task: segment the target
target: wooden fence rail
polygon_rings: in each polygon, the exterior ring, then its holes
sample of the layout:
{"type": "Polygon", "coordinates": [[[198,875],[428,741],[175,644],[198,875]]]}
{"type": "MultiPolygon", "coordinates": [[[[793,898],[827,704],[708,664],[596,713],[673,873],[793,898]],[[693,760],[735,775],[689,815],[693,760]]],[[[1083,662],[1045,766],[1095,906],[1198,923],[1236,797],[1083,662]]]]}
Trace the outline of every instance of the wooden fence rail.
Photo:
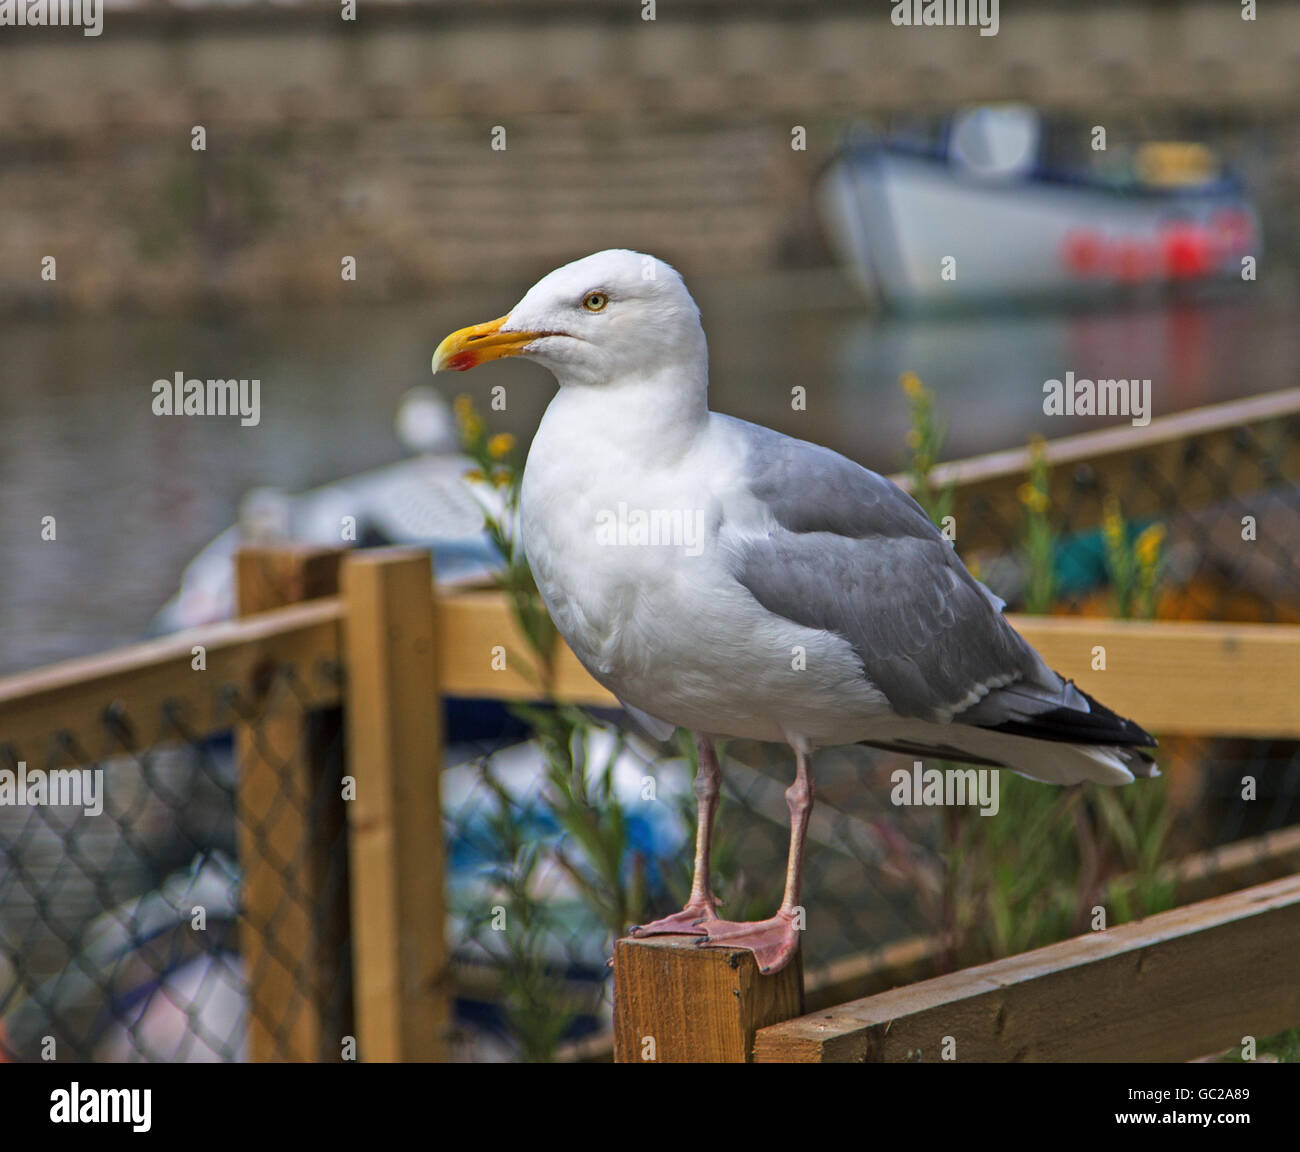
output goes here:
{"type": "MultiPolygon", "coordinates": [[[[343,665],[341,631],[345,611],[337,596],[260,614],[246,621],[215,625],[97,657],[80,659],[0,680],[0,741],[34,758],[55,732],[71,733],[91,756],[148,747],[169,735],[169,720],[158,711],[163,703],[200,735],[231,727],[232,714],[214,685],[242,685],[257,699],[259,669],[285,662],[303,669],[302,687],[314,708],[340,703],[338,681],[318,674],[322,667],[343,665]],[[104,716],[109,706],[133,719],[132,736],[114,749],[104,749],[104,716]],[[203,680],[190,673],[194,645],[206,646],[208,671],[203,680]]],[[[1031,617],[1011,614],[1008,619],[1057,671],[1159,734],[1300,737],[1300,626],[1193,622],[1137,622],[1085,617],[1031,617]],[[1106,670],[1095,670],[1096,648],[1105,649],[1106,670]]],[[[443,696],[536,701],[540,691],[530,672],[529,650],[503,595],[487,592],[441,592],[434,601],[436,681],[443,696]],[[494,648],[506,650],[506,667],[495,667],[494,648]]],[[[555,659],[555,698],[583,706],[619,706],[564,646],[555,659]]]]}
{"type": "Polygon", "coordinates": [[[1300,874],[1049,946],[757,1029],[752,1056],[759,1062],[996,1061],[1183,1061],[1215,1053],[1300,1023],[1300,966],[1295,959],[1296,940],[1300,940],[1300,874]]]}

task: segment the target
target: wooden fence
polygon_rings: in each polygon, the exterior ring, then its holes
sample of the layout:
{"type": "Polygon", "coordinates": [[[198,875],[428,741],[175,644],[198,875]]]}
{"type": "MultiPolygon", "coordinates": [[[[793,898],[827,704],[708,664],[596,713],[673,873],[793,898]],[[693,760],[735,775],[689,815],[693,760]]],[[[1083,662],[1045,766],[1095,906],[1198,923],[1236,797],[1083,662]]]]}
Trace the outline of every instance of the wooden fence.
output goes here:
{"type": "MultiPolygon", "coordinates": [[[[300,886],[319,885],[322,832],[296,817],[277,824],[275,844],[242,843],[244,952],[251,983],[253,1057],[337,1058],[338,1038],[322,1034],[320,1005],[304,1004],[289,1035],[258,1022],[277,1019],[286,1000],[300,995],[289,964],[256,961],[270,923],[323,964],[332,953],[318,938],[350,924],[357,1037],[366,1060],[440,1057],[452,990],[443,931],[441,821],[436,783],[441,761],[437,696],[535,699],[536,686],[513,661],[493,671],[493,649],[527,652],[504,597],[488,592],[430,594],[430,557],[418,551],[245,551],[239,562],[241,613],[288,601],[237,621],[0,681],[0,742],[35,760],[58,733],[65,767],[81,747],[88,758],[143,750],[174,737],[178,722],[196,736],[227,729],[235,722],[213,689],[223,684],[267,705],[260,743],[280,742],[278,763],[240,736],[240,826],[254,827],[290,764],[304,796],[311,792],[311,718],[342,705],[347,717],[348,773],[356,779],[356,800],[347,805],[351,901],[331,925],[307,920],[308,899],[285,915],[279,859],[297,856],[300,886]],[[293,704],[265,700],[267,671],[280,665],[301,670],[293,704]],[[112,745],[103,740],[107,715],[123,716],[112,745]],[[206,648],[206,672],[192,671],[194,646],[206,648]],[[342,678],[308,674],[331,665],[347,670],[342,678]]],[[[656,1039],[655,1058],[862,1059],[934,1056],[951,1033],[963,1058],[1051,1058],[1067,1050],[1100,1058],[1195,1056],[1240,1039],[1221,1029],[1300,1024],[1300,975],[1284,948],[1300,934],[1300,881],[1293,877],[1098,934],[800,1018],[803,987],[797,964],[775,977],[758,977],[748,953],[701,951],[669,941],[620,941],[616,950],[617,1055],[640,1060],[646,1036],[656,1039]],[[1087,1021],[1065,1010],[1074,997],[1099,996],[1087,1021]],[[1153,1048],[1142,1047],[1156,1019],[1168,1022],[1153,1048]],[[1222,996],[1221,1011],[1201,1011],[1210,993],[1222,996]]],[[[1300,627],[1013,617],[1013,622],[1052,664],[1122,712],[1138,714],[1158,732],[1300,738],[1300,627]],[[1091,672],[1093,647],[1108,648],[1107,672],[1091,672]]],[[[605,706],[614,703],[565,649],[556,662],[556,693],[569,702],[605,706]]]]}
{"type": "MultiPolygon", "coordinates": [[[[234,729],[238,738],[242,950],[249,981],[251,1055],[256,1059],[339,1059],[341,1042],[325,992],[340,979],[340,941],[351,941],[351,1015],[361,1057],[370,1060],[443,1058],[454,983],[444,934],[443,851],[438,782],[442,741],[439,696],[519,701],[538,697],[521,655],[529,651],[503,595],[485,591],[430,593],[432,574],[428,552],[395,549],[355,552],[284,549],[243,551],[238,560],[239,620],[0,680],[0,753],[66,767],[234,729]],[[346,731],[346,772],[355,796],[312,820],[309,799],[320,785],[325,734],[346,731]],[[336,833],[346,838],[348,884],[330,887],[326,854],[336,833]],[[290,866],[301,900],[285,904],[284,876],[290,866]],[[294,951],[266,947],[272,931],[294,951]],[[502,669],[492,656],[503,647],[511,656],[502,669]]],[[[618,941],[615,953],[615,1058],[622,1060],[854,1060],[943,1058],[954,1045],[957,1059],[1183,1059],[1300,1022],[1300,972],[1291,953],[1300,934],[1300,877],[1291,875],[1108,931],[801,1015],[803,1009],[863,980],[863,972],[822,974],[819,994],[806,999],[800,963],[773,977],[760,977],[748,952],[701,951],[672,940],[618,941]]],[[[1056,669],[1160,734],[1300,738],[1300,626],[1011,617],[1013,623],[1056,669]],[[1106,671],[1093,671],[1096,647],[1106,648],[1106,671]]],[[[577,705],[615,705],[565,648],[554,661],[554,696],[577,705]]],[[[1022,461],[967,468],[971,482],[1006,488],[1022,461]]],[[[900,975],[924,970],[919,952],[891,956],[872,963],[900,975]]],[[[1275,858],[1294,868],[1298,845],[1283,836],[1275,858]]],[[[1296,410],[1291,396],[1265,404],[1269,417],[1296,410]]],[[[1182,428],[1181,437],[1223,435],[1222,420],[1210,428],[1182,428]]]]}

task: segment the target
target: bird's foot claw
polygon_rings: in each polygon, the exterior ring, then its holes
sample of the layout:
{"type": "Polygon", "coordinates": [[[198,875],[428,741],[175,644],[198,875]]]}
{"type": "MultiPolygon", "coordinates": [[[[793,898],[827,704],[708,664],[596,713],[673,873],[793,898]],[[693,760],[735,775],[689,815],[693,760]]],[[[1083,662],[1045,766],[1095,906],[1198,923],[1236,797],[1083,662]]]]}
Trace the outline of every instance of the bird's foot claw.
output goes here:
{"type": "Polygon", "coordinates": [[[633,926],[629,931],[630,935],[637,938],[658,935],[678,935],[705,936],[707,929],[704,925],[719,922],[711,903],[700,902],[689,904],[681,911],[644,925],[633,926]]]}
{"type": "Polygon", "coordinates": [[[745,948],[754,953],[760,971],[765,974],[778,972],[788,964],[798,950],[799,942],[799,931],[795,926],[793,917],[780,913],[768,920],[755,922],[734,922],[716,919],[708,923],[706,936],[697,942],[697,947],[722,947],[745,948]]]}

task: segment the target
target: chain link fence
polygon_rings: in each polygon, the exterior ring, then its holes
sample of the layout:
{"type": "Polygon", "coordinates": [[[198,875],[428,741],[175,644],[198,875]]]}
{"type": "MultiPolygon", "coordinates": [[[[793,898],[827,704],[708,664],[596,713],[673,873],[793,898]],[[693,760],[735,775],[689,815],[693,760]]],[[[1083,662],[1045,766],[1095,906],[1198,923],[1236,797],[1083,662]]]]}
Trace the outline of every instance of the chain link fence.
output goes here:
{"type": "MultiPolygon", "coordinates": [[[[65,803],[0,803],[0,1055],[9,1060],[148,1060],[339,1059],[339,1039],[354,1034],[348,845],[342,790],[346,761],[342,708],[322,708],[313,678],[342,687],[340,668],[263,662],[250,682],[218,686],[226,712],[221,730],[192,731],[165,698],[123,703],[107,688],[97,729],[54,730],[19,747],[0,731],[0,773],[82,789],[65,803]],[[133,733],[161,733],[141,749],[133,733]]],[[[603,716],[583,736],[582,773],[554,776],[554,750],[535,740],[462,741],[448,748],[443,787],[452,986],[457,1003],[453,1056],[466,1059],[545,1058],[608,1029],[610,947],[627,920],[660,916],[681,906],[687,892],[695,811],[689,750],[649,743],[618,716],[603,716]]],[[[1158,616],[1285,622],[1300,619],[1300,565],[1291,546],[1300,527],[1300,494],[1294,474],[1300,418],[1289,416],[1178,443],[1055,468],[1052,494],[1061,610],[1105,614],[1110,606],[1098,524],[1111,495],[1133,528],[1160,522],[1168,532],[1158,616]],[[1244,517],[1254,518],[1254,539],[1243,536],[1244,517]]],[[[942,810],[894,806],[890,774],[910,761],[866,748],[822,749],[815,760],[818,792],[806,856],[804,964],[810,978],[892,941],[935,935],[978,905],[1004,900],[1014,929],[1033,897],[1008,879],[970,887],[981,866],[978,814],[961,823],[942,810]]],[[[1163,754],[1179,766],[1161,783],[1144,782],[1123,793],[1160,792],[1166,813],[1128,810],[1133,845],[1108,833],[1102,801],[1062,798],[1060,790],[1004,784],[1004,829],[1048,819],[1069,867],[1087,868],[1088,890],[1114,902],[1117,882],[1143,867],[1142,844],[1158,829],[1165,864],[1300,823],[1300,746],[1293,740],[1166,739],[1163,754]],[[1093,843],[1095,860],[1084,860],[1075,843],[1093,843]]],[[[780,900],[788,840],[789,750],[739,741],[727,746],[714,866],[727,917],[769,916],[780,900]]],[[[959,496],[979,573],[1016,609],[1024,586],[1014,483],[997,499],[977,489],[959,496]]],[[[1078,893],[1070,910],[1045,916],[1045,931],[1072,932],[1078,893]]]]}
{"type": "Polygon", "coordinates": [[[232,724],[228,730],[202,735],[190,731],[164,700],[160,740],[141,751],[128,751],[136,717],[119,705],[105,709],[98,746],[56,730],[42,750],[0,747],[0,772],[7,772],[22,800],[0,805],[0,1057],[9,1060],[112,1061],[210,1061],[301,1057],[304,1020],[320,1019],[333,1041],[351,1030],[346,851],[339,786],[344,760],[337,714],[315,712],[299,727],[306,704],[300,670],[290,665],[260,668],[256,694],[229,683],[218,688],[232,724]],[[251,1012],[249,987],[278,976],[283,995],[251,1012]],[[259,778],[256,797],[239,795],[238,749],[259,778]],[[314,787],[303,790],[304,746],[308,749],[314,787]],[[259,874],[256,905],[246,884],[253,869],[259,874]],[[322,939],[320,925],[334,925],[332,939],[322,939]]]}
{"type": "MultiPolygon", "coordinates": [[[[1132,534],[1156,523],[1164,528],[1163,568],[1156,616],[1165,619],[1276,622],[1300,621],[1300,558],[1292,544],[1300,533],[1300,413],[1293,413],[1111,456],[1059,464],[1052,469],[1050,518],[1057,537],[1055,568],[1058,612],[1113,614],[1102,525],[1109,506],[1120,512],[1132,534]]],[[[1013,611],[1024,606],[1025,566],[1021,544],[1023,508],[1008,484],[993,495],[976,489],[958,512],[958,548],[1013,611]]]]}

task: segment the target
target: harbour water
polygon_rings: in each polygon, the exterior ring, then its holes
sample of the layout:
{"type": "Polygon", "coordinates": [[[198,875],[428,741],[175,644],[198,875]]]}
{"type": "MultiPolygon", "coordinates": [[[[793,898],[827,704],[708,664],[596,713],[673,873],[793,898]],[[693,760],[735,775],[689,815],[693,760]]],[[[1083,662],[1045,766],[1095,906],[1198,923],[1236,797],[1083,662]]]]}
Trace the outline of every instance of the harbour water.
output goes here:
{"type": "MultiPolygon", "coordinates": [[[[431,350],[448,330],[505,313],[514,297],[497,288],[455,292],[428,302],[242,315],[238,319],[28,318],[7,320],[0,388],[0,538],[3,542],[5,596],[0,599],[0,674],[107,649],[138,640],[196,552],[234,519],[243,493],[266,484],[294,493],[401,457],[392,417],[405,390],[428,381],[431,350]],[[155,416],[152,385],[179,372],[187,376],[260,379],[260,422],[249,427],[237,416],[155,416]],[[43,539],[44,517],[54,517],[54,540],[43,539]]],[[[1021,444],[1033,432],[1051,438],[1126,419],[1045,414],[1043,383],[1066,375],[1149,379],[1153,416],[1296,384],[1300,333],[1290,304],[1251,285],[1202,302],[1127,304],[1112,311],[981,314],[901,318],[872,314],[850,284],[834,271],[788,272],[728,281],[697,276],[686,270],[710,339],[713,407],[828,445],[881,472],[895,471],[903,459],[907,414],[898,376],[914,370],[933,392],[948,432],[947,456],[959,457],[1021,444]],[[806,389],[803,408],[792,403],[795,386],[806,389]]],[[[513,432],[525,446],[555,386],[536,365],[506,361],[433,382],[449,398],[466,391],[486,411],[493,386],[506,386],[507,410],[487,413],[494,429],[513,432]]]]}

